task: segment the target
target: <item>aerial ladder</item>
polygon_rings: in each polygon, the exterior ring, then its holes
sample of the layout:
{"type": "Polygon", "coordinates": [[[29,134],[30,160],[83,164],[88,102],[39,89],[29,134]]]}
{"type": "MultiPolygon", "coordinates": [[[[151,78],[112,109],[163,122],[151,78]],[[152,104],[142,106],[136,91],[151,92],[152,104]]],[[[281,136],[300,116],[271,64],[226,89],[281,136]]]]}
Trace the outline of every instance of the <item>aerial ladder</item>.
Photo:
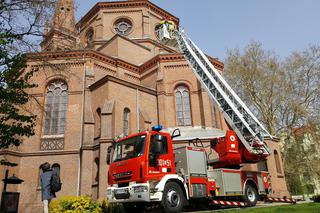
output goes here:
{"type": "Polygon", "coordinates": [[[166,43],[176,43],[185,57],[195,75],[207,92],[210,98],[213,99],[218,106],[230,128],[235,131],[238,138],[243,146],[241,157],[242,159],[240,163],[254,163],[264,159],[271,154],[264,140],[264,137],[272,137],[260,122],[224,79],[220,73],[212,64],[207,57],[187,35],[183,29],[179,27],[173,27],[171,23],[166,22],[162,24],[158,33],[160,40],[166,43]]]}
{"type": "MultiPolygon", "coordinates": [[[[182,211],[184,206],[191,202],[198,203],[200,198],[213,206],[255,206],[259,196],[266,198],[271,191],[268,172],[262,171],[251,171],[239,170],[241,164],[258,162],[267,158],[271,154],[264,140],[265,136],[271,137],[269,133],[227,83],[205,55],[191,40],[181,28],[172,27],[169,22],[163,21],[158,34],[160,39],[166,44],[170,43],[178,46],[185,57],[195,75],[207,92],[210,98],[214,100],[219,107],[230,129],[226,131],[225,136],[211,138],[209,146],[218,153],[219,158],[210,161],[207,154],[207,149],[203,145],[201,141],[199,146],[196,138],[195,146],[183,146],[174,148],[172,139],[181,136],[179,129],[175,129],[171,134],[162,130],[162,126],[158,125],[149,130],[133,134],[115,141],[107,155],[107,161],[110,165],[108,173],[108,181],[107,196],[110,203],[123,203],[124,209],[128,212],[144,210],[146,206],[151,209],[160,204],[164,211],[170,213],[182,211]],[[246,203],[238,201],[242,198],[246,203]]],[[[275,202],[276,200],[269,198],[269,201],[275,202]]],[[[289,199],[284,202],[293,202],[289,199]]]]}

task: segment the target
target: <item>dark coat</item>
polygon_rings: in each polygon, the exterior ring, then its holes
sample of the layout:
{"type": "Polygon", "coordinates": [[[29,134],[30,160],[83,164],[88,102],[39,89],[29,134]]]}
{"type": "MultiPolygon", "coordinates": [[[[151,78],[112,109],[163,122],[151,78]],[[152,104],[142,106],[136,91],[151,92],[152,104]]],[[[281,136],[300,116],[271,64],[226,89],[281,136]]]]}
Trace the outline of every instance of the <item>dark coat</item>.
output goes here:
{"type": "Polygon", "coordinates": [[[51,170],[50,170],[43,172],[41,175],[41,185],[42,197],[42,201],[45,200],[51,200],[54,196],[55,198],[55,194],[51,192],[50,180],[51,180],[52,175],[53,171],[51,170]]]}

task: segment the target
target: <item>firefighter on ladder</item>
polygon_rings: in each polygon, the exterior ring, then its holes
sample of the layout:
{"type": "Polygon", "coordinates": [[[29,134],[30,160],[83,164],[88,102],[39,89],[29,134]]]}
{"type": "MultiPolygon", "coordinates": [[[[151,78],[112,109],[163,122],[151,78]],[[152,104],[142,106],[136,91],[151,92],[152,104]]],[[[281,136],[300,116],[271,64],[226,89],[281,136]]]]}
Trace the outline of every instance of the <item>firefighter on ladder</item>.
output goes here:
{"type": "MultiPolygon", "coordinates": [[[[171,39],[173,35],[175,28],[175,23],[171,20],[167,21],[169,20],[164,20],[160,21],[160,23],[163,27],[164,28],[163,30],[168,32],[170,37],[169,39],[171,39]]],[[[164,37],[166,37],[165,35],[164,37]]]]}
{"type": "Polygon", "coordinates": [[[168,27],[170,35],[173,36],[173,35],[175,28],[175,23],[171,20],[169,20],[168,23],[168,27]]]}

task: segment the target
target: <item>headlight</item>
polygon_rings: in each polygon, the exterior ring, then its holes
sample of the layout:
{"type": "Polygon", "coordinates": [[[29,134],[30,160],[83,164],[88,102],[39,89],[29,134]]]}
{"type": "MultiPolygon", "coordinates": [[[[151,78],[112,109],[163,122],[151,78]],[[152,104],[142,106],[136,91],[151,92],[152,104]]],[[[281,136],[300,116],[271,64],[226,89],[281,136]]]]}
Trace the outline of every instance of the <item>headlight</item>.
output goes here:
{"type": "Polygon", "coordinates": [[[148,192],[146,191],[148,191],[148,187],[146,186],[135,186],[134,188],[133,186],[134,193],[148,192]]]}
{"type": "Polygon", "coordinates": [[[112,189],[107,189],[107,195],[112,195],[112,189]]]}

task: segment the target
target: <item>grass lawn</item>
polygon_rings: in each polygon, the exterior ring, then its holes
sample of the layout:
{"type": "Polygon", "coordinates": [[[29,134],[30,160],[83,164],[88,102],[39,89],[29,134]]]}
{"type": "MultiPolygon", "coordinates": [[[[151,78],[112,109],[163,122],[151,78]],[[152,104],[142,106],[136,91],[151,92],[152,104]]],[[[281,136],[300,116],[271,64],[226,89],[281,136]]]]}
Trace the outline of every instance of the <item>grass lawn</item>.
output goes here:
{"type": "Polygon", "coordinates": [[[316,203],[312,202],[310,203],[298,204],[292,205],[274,206],[270,207],[252,208],[248,208],[232,210],[224,211],[227,213],[236,213],[234,212],[241,213],[320,213],[320,203],[316,203]]]}

